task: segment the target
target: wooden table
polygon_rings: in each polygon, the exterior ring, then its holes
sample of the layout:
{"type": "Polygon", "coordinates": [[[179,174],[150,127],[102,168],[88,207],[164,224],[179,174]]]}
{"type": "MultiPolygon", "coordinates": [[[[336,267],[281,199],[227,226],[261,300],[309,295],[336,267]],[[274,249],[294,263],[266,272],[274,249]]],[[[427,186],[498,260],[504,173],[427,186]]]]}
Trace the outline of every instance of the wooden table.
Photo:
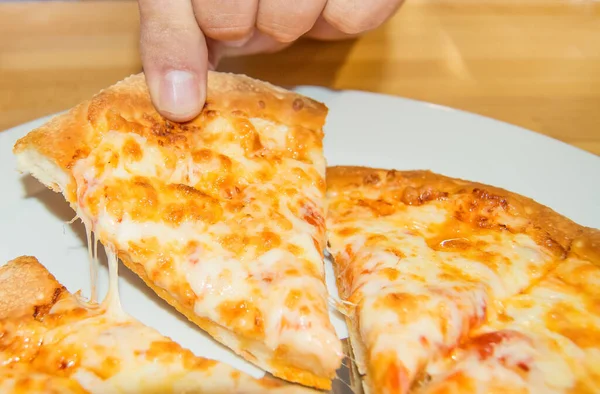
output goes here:
{"type": "MultiPolygon", "coordinates": [[[[481,114],[531,129],[600,155],[600,3],[592,0],[408,0],[400,12],[386,25],[355,41],[331,43],[304,41],[281,53],[225,61],[219,69],[244,73],[282,85],[311,84],[341,89],[359,89],[386,93],[428,101],[481,114]]],[[[0,130],[41,116],[65,109],[127,75],[142,70],[138,53],[138,16],[135,2],[126,1],[110,2],[83,1],[79,2],[36,2],[0,3],[0,130]]]]}

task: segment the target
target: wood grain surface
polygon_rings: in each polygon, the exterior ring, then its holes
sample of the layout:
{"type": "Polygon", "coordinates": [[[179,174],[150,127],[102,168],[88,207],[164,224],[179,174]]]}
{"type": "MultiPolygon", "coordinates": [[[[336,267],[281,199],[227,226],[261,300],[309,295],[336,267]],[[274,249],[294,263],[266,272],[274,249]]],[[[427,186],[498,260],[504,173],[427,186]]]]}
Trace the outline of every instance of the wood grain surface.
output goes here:
{"type": "MultiPolygon", "coordinates": [[[[313,84],[340,89],[358,89],[391,94],[445,105],[495,118],[545,134],[596,154],[600,154],[600,3],[592,0],[408,0],[396,16],[382,27],[356,40],[343,42],[303,41],[280,53],[225,60],[218,69],[243,73],[281,85],[313,84]]],[[[0,2],[0,130],[70,107],[129,74],[141,71],[138,48],[139,22],[136,3],[132,1],[44,2],[0,2]]]]}

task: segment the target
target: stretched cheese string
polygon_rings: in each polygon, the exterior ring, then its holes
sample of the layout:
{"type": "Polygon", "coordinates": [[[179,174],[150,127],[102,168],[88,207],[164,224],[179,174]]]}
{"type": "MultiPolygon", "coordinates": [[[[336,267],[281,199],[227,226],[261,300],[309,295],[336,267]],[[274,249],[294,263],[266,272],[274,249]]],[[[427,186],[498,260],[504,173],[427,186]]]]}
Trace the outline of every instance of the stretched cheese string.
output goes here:
{"type": "Polygon", "coordinates": [[[349,307],[350,308],[355,308],[357,305],[351,302],[328,295],[328,304],[337,311],[346,317],[350,317],[349,307]]]}
{"type": "MultiPolygon", "coordinates": [[[[109,280],[109,288],[106,296],[101,305],[106,309],[107,313],[111,313],[115,317],[127,317],[121,306],[118,284],[118,258],[116,252],[116,248],[111,245],[104,246],[108,262],[109,280]]],[[[82,218],[86,231],[87,245],[90,264],[91,293],[90,302],[96,302],[97,296],[97,290],[98,254],[98,240],[91,226],[91,222],[82,218]]]]}
{"type": "Polygon", "coordinates": [[[91,262],[90,270],[91,290],[91,301],[96,303],[97,295],[97,285],[98,267],[99,263],[98,258],[98,240],[94,233],[92,234],[94,246],[93,244],[93,258],[91,262]]]}
{"type": "Polygon", "coordinates": [[[98,263],[97,254],[97,240],[95,236],[92,232],[91,226],[87,222],[82,220],[84,224],[86,232],[88,254],[90,270],[91,292],[90,298],[90,302],[96,302],[97,298],[97,291],[96,287],[97,283],[97,267],[98,263]]]}
{"type": "MultiPolygon", "coordinates": [[[[120,300],[118,285],[118,259],[115,246],[110,245],[103,245],[105,250],[108,262],[109,280],[109,288],[107,294],[100,305],[109,313],[118,318],[128,318],[128,315],[123,311],[120,300]]],[[[90,263],[91,294],[90,301],[96,303],[97,295],[97,273],[98,259],[97,255],[98,247],[98,240],[93,230],[93,221],[78,212],[76,216],[80,218],[84,224],[86,231],[87,244],[90,263]]]]}
{"type": "Polygon", "coordinates": [[[121,305],[118,284],[118,259],[116,251],[114,247],[104,245],[108,261],[109,279],[109,287],[108,292],[102,304],[106,309],[107,313],[111,313],[115,317],[127,318],[128,316],[123,310],[121,305]]]}

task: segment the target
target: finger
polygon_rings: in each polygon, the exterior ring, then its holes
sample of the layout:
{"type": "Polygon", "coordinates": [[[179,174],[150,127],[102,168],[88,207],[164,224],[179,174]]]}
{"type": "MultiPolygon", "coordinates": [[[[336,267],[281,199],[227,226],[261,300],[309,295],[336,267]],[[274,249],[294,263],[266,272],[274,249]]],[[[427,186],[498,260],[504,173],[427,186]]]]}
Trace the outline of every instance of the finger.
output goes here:
{"type": "Polygon", "coordinates": [[[260,0],[258,10],[256,26],[260,31],[272,37],[276,40],[282,42],[290,42],[294,41],[310,30],[325,7],[326,0],[260,0]]]}
{"type": "Polygon", "coordinates": [[[373,29],[377,27],[387,20],[402,4],[404,0],[372,0],[368,1],[360,0],[329,0],[323,12],[324,19],[336,29],[347,34],[359,34],[373,29]]]}
{"type": "Polygon", "coordinates": [[[337,40],[350,39],[359,35],[357,34],[348,34],[341,31],[332,26],[323,16],[320,16],[313,27],[305,36],[309,38],[320,40],[337,40]]]}
{"type": "Polygon", "coordinates": [[[151,0],[139,0],[141,23],[141,56],[147,82],[152,100],[158,112],[165,117],[174,121],[182,122],[192,119],[201,111],[205,101],[208,58],[206,43],[194,17],[192,6],[189,1],[151,0]]]}
{"type": "Polygon", "coordinates": [[[241,46],[232,46],[222,42],[210,41],[209,50],[211,61],[212,64],[216,66],[221,59],[225,57],[232,57],[250,55],[261,53],[272,53],[283,49],[291,45],[293,43],[282,43],[269,36],[258,31],[255,31],[247,43],[241,46]]]}
{"type": "Polygon", "coordinates": [[[249,38],[254,28],[258,6],[258,0],[193,0],[193,6],[197,21],[202,31],[206,36],[216,40],[227,41],[243,40],[249,38]]]}

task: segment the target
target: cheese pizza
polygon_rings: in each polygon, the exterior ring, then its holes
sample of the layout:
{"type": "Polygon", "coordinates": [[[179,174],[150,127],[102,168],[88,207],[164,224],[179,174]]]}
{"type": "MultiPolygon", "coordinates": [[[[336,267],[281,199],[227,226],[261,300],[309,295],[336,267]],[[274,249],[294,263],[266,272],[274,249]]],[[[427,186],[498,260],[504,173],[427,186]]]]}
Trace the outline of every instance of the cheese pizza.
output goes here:
{"type": "Polygon", "coordinates": [[[69,293],[35,258],[24,256],[0,266],[0,393],[96,393],[100,394],[127,393],[307,393],[316,391],[269,378],[255,379],[220,362],[198,357],[176,343],[130,317],[121,310],[115,297],[116,281],[112,282],[107,299],[101,304],[88,302],[76,294],[69,293]]]}
{"type": "Polygon", "coordinates": [[[173,123],[161,117],[152,106],[143,74],[135,75],[103,91],[19,140],[14,149],[21,170],[29,173],[54,190],[62,193],[89,230],[162,298],[215,338],[251,362],[281,378],[320,388],[329,388],[343,357],[341,344],[329,319],[323,262],[325,239],[324,206],[325,182],[325,162],[322,150],[323,126],[328,109],[324,105],[302,96],[244,76],[209,72],[206,105],[198,117],[187,123],[173,123]]]}
{"type": "Polygon", "coordinates": [[[597,260],[591,262],[577,255],[577,251],[536,283],[521,293],[505,301],[497,318],[488,322],[472,332],[469,338],[452,352],[451,356],[432,363],[427,369],[427,375],[433,377],[432,381],[417,392],[432,394],[456,394],[466,392],[505,393],[571,393],[590,394],[600,392],[600,310],[597,305],[600,298],[600,268],[597,260]]]}
{"type": "Polygon", "coordinates": [[[600,390],[600,310],[598,306],[600,265],[600,231],[580,226],[534,201],[498,188],[420,171],[399,172],[359,167],[334,167],[327,170],[328,208],[327,226],[329,250],[334,259],[338,285],[349,327],[353,353],[368,393],[495,393],[506,392],[591,393],[600,390]]]}

